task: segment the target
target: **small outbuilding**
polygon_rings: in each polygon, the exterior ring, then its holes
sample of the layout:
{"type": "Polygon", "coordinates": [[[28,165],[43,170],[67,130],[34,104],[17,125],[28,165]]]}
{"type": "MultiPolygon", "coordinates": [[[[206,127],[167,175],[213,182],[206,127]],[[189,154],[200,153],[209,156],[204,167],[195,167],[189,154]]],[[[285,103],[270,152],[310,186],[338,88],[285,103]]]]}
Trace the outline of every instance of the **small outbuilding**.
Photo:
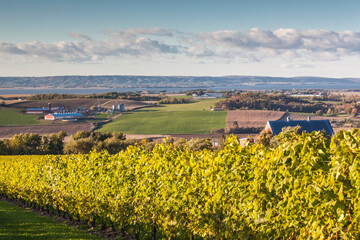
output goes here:
{"type": "Polygon", "coordinates": [[[288,117],[286,121],[268,121],[265,127],[265,130],[271,131],[273,135],[277,135],[281,132],[284,127],[293,127],[300,126],[302,130],[307,132],[310,133],[314,131],[324,131],[329,135],[334,135],[334,132],[329,120],[311,120],[310,117],[306,120],[292,120],[288,117]]]}

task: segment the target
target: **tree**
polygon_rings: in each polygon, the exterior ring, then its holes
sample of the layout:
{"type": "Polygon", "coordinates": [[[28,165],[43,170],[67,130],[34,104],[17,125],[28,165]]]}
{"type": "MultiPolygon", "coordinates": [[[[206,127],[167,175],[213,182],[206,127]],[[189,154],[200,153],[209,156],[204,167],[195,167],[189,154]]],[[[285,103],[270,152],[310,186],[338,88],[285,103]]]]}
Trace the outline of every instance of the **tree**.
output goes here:
{"type": "Polygon", "coordinates": [[[74,154],[81,153],[88,153],[93,150],[101,151],[106,150],[112,154],[116,153],[124,149],[129,145],[125,143],[126,138],[124,134],[120,132],[112,132],[107,133],[86,131],[80,131],[71,136],[71,141],[66,144],[64,148],[64,153],[69,154],[76,153],[74,154]]]}
{"type": "Polygon", "coordinates": [[[211,139],[206,139],[192,138],[192,139],[188,141],[187,145],[191,150],[196,151],[202,150],[205,149],[212,149],[212,144],[210,140],[211,139]]]}
{"type": "Polygon", "coordinates": [[[351,112],[352,117],[353,116],[356,116],[358,112],[358,109],[355,107],[354,107],[351,112]]]}
{"type": "Polygon", "coordinates": [[[88,153],[93,149],[94,143],[93,139],[90,137],[86,138],[83,138],[75,140],[71,140],[71,141],[65,144],[64,149],[64,153],[67,154],[84,154],[88,153]]]}
{"type": "Polygon", "coordinates": [[[256,141],[258,144],[262,144],[267,147],[270,146],[270,142],[274,136],[270,130],[265,130],[265,128],[262,132],[261,130],[259,137],[256,141]]]}
{"type": "Polygon", "coordinates": [[[64,145],[64,139],[67,135],[66,132],[62,131],[58,133],[54,133],[43,137],[42,149],[43,153],[50,154],[61,154],[63,153],[64,145]]]}
{"type": "Polygon", "coordinates": [[[10,154],[9,149],[9,140],[7,139],[3,139],[5,140],[0,140],[0,155],[6,155],[10,154]]]}
{"type": "Polygon", "coordinates": [[[37,154],[39,154],[41,151],[42,138],[39,134],[29,133],[20,133],[22,134],[15,135],[12,137],[9,143],[11,153],[15,155],[37,154]]]}
{"type": "Polygon", "coordinates": [[[323,115],[323,111],[321,110],[317,110],[316,113],[317,116],[322,116],[323,115]]]}

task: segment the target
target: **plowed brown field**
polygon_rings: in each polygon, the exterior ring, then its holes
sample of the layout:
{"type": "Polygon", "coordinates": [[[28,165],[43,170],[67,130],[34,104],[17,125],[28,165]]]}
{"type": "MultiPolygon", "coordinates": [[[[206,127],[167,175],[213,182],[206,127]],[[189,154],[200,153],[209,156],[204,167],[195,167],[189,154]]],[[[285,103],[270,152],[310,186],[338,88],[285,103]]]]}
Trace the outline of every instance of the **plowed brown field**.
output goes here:
{"type": "Polygon", "coordinates": [[[284,112],[277,111],[255,110],[231,110],[233,111],[228,111],[227,120],[227,128],[231,127],[236,120],[237,122],[239,127],[265,127],[267,121],[274,121],[279,119],[286,113],[284,112]]]}
{"type": "Polygon", "coordinates": [[[77,124],[47,125],[43,125],[21,126],[0,126],[0,138],[11,138],[13,135],[23,133],[37,133],[40,135],[47,135],[53,133],[57,133],[61,131],[65,131],[69,137],[70,136],[78,131],[84,130],[82,131],[89,131],[93,128],[91,123],[84,123],[82,124],[77,124]]]}
{"type": "Polygon", "coordinates": [[[61,99],[51,100],[31,101],[27,101],[17,102],[8,106],[19,108],[37,108],[48,107],[48,103],[51,103],[52,107],[63,107],[67,109],[73,109],[78,107],[89,108],[100,103],[101,107],[110,109],[114,104],[119,103],[117,104],[124,103],[126,111],[131,110],[142,107],[153,106],[153,103],[149,102],[129,100],[124,100],[120,99],[116,100],[108,99],[101,99],[81,98],[76,99],[61,99]]]}

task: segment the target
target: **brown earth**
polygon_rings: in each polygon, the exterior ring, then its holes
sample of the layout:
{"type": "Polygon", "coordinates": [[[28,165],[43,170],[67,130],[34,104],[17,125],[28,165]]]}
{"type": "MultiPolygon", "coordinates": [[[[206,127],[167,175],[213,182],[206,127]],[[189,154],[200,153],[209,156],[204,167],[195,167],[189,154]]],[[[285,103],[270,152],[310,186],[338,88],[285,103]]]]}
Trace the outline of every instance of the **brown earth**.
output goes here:
{"type": "Polygon", "coordinates": [[[28,97],[34,95],[32,94],[1,94],[0,96],[7,98],[16,97],[28,97]]]}
{"type": "Polygon", "coordinates": [[[115,103],[123,103],[125,106],[125,110],[127,111],[143,107],[153,106],[153,102],[138,101],[130,100],[114,99],[116,100],[110,99],[103,99],[81,98],[76,98],[72,99],[60,99],[50,100],[30,101],[26,101],[16,102],[9,105],[10,107],[23,108],[37,108],[48,107],[48,103],[51,103],[52,107],[63,107],[67,109],[73,109],[78,107],[89,108],[96,105],[101,104],[101,107],[110,109],[115,103]]]}
{"type": "Polygon", "coordinates": [[[93,126],[91,123],[85,123],[81,124],[74,124],[52,125],[42,125],[20,126],[0,126],[0,138],[4,139],[5,138],[11,138],[13,135],[23,133],[37,133],[42,136],[47,135],[53,133],[57,133],[61,131],[65,131],[67,134],[69,136],[77,132],[82,130],[84,131],[88,131],[92,130],[93,126]]]}
{"type": "Polygon", "coordinates": [[[267,121],[274,121],[280,119],[285,113],[286,112],[277,111],[255,110],[230,110],[232,111],[228,111],[226,128],[230,128],[236,120],[237,122],[239,127],[263,127],[266,125],[267,121]]]}

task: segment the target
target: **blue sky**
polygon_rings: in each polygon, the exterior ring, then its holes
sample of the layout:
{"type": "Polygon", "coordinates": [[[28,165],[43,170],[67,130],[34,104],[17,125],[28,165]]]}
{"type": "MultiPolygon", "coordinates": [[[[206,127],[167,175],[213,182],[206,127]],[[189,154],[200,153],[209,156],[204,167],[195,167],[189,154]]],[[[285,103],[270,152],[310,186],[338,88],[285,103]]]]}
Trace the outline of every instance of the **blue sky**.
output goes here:
{"type": "Polygon", "coordinates": [[[20,76],[120,74],[141,75],[246,75],[291,76],[360,77],[360,1],[350,0],[305,0],[301,1],[289,0],[216,1],[212,0],[173,1],[155,0],[151,1],[139,0],[98,1],[84,0],[63,1],[39,0],[0,0],[0,76],[20,76]]]}

